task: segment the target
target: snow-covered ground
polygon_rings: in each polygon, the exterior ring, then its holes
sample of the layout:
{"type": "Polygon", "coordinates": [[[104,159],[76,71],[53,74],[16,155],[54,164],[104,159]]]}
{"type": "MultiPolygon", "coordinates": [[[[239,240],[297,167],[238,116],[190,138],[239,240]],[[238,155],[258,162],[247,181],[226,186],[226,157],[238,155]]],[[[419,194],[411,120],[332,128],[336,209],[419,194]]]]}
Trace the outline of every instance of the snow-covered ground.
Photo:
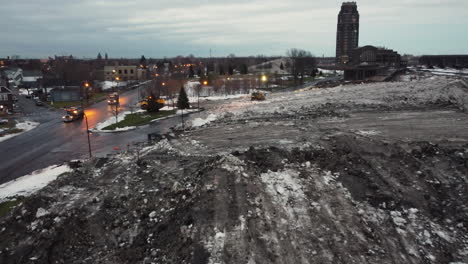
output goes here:
{"type": "Polygon", "coordinates": [[[35,128],[39,125],[39,123],[31,121],[23,121],[16,124],[16,128],[21,129],[22,129],[22,131],[18,133],[11,134],[7,134],[3,136],[0,137],[0,142],[4,141],[11,138],[19,135],[35,128]]]}
{"type": "Polygon", "coordinates": [[[54,180],[60,175],[71,170],[67,165],[54,165],[46,168],[35,171],[30,174],[21,177],[9,182],[0,185],[0,202],[13,197],[18,196],[28,196],[34,193],[42,188],[54,180]]]}
{"type": "Polygon", "coordinates": [[[417,106],[430,104],[445,103],[453,104],[461,109],[468,110],[468,85],[463,81],[441,76],[436,76],[429,78],[409,83],[405,82],[357,84],[340,86],[326,89],[312,88],[302,89],[297,92],[272,94],[268,96],[266,101],[259,102],[255,101],[250,101],[247,97],[232,101],[205,113],[200,119],[204,119],[209,116],[207,123],[211,122],[218,118],[226,116],[243,118],[250,113],[256,113],[270,114],[279,113],[293,115],[299,114],[309,108],[317,107],[323,104],[347,105],[349,107],[369,106],[376,107],[396,108],[404,106],[417,106]]]}
{"type": "MultiPolygon", "coordinates": [[[[448,76],[468,75],[468,69],[464,69],[446,68],[441,68],[435,67],[432,69],[426,67],[422,67],[418,69],[420,69],[423,71],[429,72],[433,74],[433,75],[448,76]]],[[[416,69],[418,68],[412,67],[408,67],[411,69],[416,69]]]]}

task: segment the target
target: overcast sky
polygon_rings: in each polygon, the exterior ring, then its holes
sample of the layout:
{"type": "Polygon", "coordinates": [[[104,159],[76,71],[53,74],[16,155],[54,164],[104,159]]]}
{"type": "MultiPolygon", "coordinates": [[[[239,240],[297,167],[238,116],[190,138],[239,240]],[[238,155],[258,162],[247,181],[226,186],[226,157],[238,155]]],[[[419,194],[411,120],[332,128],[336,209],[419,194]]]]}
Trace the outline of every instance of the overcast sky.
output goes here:
{"type": "MultiPolygon", "coordinates": [[[[341,1],[331,0],[196,0],[18,0],[14,1],[1,1],[0,16],[0,58],[16,54],[22,57],[42,57],[70,54],[79,57],[94,57],[99,53],[108,53],[110,57],[158,57],[182,55],[208,56],[211,47],[213,56],[226,56],[232,52],[237,56],[259,55],[284,55],[286,50],[294,47],[308,50],[318,56],[335,56],[336,23],[341,1]]],[[[403,54],[468,54],[468,0],[357,0],[360,17],[360,46],[370,44],[392,48],[403,54]]]]}

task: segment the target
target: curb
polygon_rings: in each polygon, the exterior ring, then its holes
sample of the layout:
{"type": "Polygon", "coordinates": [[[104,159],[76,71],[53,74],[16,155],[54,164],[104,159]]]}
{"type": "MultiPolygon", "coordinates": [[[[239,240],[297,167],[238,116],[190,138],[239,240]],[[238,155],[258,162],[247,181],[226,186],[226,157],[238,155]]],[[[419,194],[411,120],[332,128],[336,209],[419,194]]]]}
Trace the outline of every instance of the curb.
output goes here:
{"type": "MultiPolygon", "coordinates": [[[[172,118],[179,116],[181,116],[181,114],[174,114],[172,115],[155,119],[151,120],[149,123],[139,126],[128,127],[130,128],[126,130],[102,130],[98,130],[94,128],[89,130],[90,131],[94,133],[120,133],[134,130],[138,128],[138,127],[142,127],[150,124],[151,123],[162,120],[172,118]]],[[[184,112],[184,116],[187,115],[194,114],[192,113],[197,113],[201,112],[205,110],[204,108],[199,108],[201,109],[197,111],[189,112],[186,115],[184,112]]]]}

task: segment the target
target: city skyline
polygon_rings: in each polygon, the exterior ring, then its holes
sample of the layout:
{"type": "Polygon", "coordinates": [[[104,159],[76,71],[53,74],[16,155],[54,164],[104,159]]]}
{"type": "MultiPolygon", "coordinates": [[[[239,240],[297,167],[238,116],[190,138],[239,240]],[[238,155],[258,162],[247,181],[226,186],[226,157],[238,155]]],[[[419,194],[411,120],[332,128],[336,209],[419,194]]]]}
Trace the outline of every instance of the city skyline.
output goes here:
{"type": "MultiPolygon", "coordinates": [[[[271,56],[282,55],[290,48],[299,48],[311,51],[314,55],[331,57],[335,56],[336,28],[336,19],[343,1],[297,1],[285,3],[281,1],[238,1],[234,2],[202,0],[195,7],[191,1],[157,1],[140,0],[135,2],[119,1],[76,1],[72,3],[54,0],[44,0],[28,3],[5,2],[0,12],[0,21],[7,26],[0,29],[0,58],[17,54],[22,57],[41,58],[56,55],[71,55],[92,58],[99,54],[109,53],[109,57],[168,57],[191,54],[202,57],[209,57],[211,48],[213,56],[226,56],[231,53],[238,56],[263,55],[271,56]]],[[[463,11],[468,8],[468,2],[459,0],[431,0],[391,1],[357,1],[360,15],[360,47],[369,44],[393,48],[403,54],[468,54],[468,36],[463,33],[468,21],[463,11]]]]}

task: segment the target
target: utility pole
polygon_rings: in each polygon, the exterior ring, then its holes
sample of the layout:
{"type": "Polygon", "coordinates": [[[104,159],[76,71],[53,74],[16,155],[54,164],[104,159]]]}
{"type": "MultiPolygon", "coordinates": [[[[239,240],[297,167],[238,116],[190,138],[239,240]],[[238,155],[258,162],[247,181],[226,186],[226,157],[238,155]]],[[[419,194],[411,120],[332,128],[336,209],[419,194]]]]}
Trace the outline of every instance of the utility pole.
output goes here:
{"type": "Polygon", "coordinates": [[[197,86],[197,90],[198,104],[197,109],[200,110],[200,101],[199,98],[200,100],[199,96],[201,87],[201,84],[198,84],[197,86]]]}
{"type": "Polygon", "coordinates": [[[88,119],[86,114],[84,114],[86,123],[87,138],[88,140],[89,156],[91,159],[92,155],[91,149],[90,138],[90,133],[88,123],[88,119]]]}
{"type": "Polygon", "coordinates": [[[118,103],[119,102],[115,103],[115,115],[116,123],[118,123],[118,103]]]}

